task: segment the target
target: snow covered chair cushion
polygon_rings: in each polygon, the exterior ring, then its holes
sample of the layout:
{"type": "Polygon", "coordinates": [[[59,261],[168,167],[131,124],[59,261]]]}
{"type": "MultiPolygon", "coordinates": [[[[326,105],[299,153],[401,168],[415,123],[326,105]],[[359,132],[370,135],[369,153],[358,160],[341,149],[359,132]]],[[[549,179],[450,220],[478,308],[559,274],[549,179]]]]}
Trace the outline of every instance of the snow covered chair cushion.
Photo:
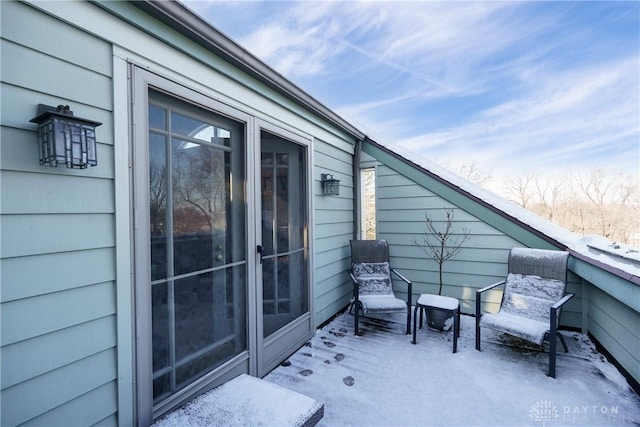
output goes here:
{"type": "Polygon", "coordinates": [[[394,313],[402,312],[407,314],[406,334],[410,334],[410,310],[412,290],[412,282],[390,267],[389,260],[389,249],[388,242],[384,240],[351,240],[351,256],[352,262],[349,274],[352,280],[354,295],[349,310],[355,309],[355,334],[359,335],[359,319],[360,313],[365,314],[394,313]],[[407,285],[407,301],[395,297],[391,275],[392,273],[399,279],[407,285]]]}
{"type": "Polygon", "coordinates": [[[512,248],[508,258],[508,274],[506,280],[499,282],[476,291],[476,350],[481,351],[481,328],[485,327],[515,336],[538,345],[542,348],[545,339],[549,340],[549,376],[555,377],[556,351],[556,339],[560,340],[566,353],[568,348],[563,337],[558,331],[559,318],[562,308],[575,294],[566,294],[568,252],[564,251],[524,248],[512,248]],[[497,314],[483,313],[482,294],[505,285],[500,308],[497,314]]]}
{"type": "Polygon", "coordinates": [[[393,293],[391,283],[389,262],[381,262],[379,263],[363,263],[353,264],[352,271],[359,283],[359,292],[361,296],[366,295],[388,295],[393,293]]]}
{"type": "Polygon", "coordinates": [[[360,263],[352,265],[352,271],[359,284],[359,300],[362,305],[363,312],[368,313],[404,312],[407,308],[406,302],[395,297],[393,292],[390,274],[389,262],[382,262],[380,263],[360,263]]]}
{"type": "Polygon", "coordinates": [[[537,276],[532,276],[510,273],[507,277],[502,304],[498,313],[494,314],[484,314],[480,321],[480,327],[486,327],[513,335],[542,346],[546,332],[550,326],[550,307],[563,297],[566,285],[560,280],[542,278],[537,276]]]}

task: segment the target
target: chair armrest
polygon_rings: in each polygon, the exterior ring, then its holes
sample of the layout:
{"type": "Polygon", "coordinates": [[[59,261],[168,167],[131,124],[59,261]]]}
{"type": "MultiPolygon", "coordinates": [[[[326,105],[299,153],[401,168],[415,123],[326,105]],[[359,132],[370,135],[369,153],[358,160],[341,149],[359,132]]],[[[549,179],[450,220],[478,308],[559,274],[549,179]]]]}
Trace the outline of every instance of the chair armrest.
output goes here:
{"type": "MultiPolygon", "coordinates": [[[[560,300],[554,304],[550,308],[550,319],[549,332],[550,352],[553,352],[555,355],[556,342],[557,330],[559,325],[559,321],[560,313],[562,306],[572,298],[576,294],[567,294],[560,300]]],[[[550,376],[555,376],[555,367],[554,365],[553,370],[550,366],[550,376]]],[[[565,352],[567,351],[567,347],[563,340],[565,352]]]]}
{"type": "Polygon", "coordinates": [[[407,284],[407,288],[408,300],[407,298],[408,305],[408,309],[409,309],[412,303],[412,282],[406,278],[394,269],[390,269],[391,271],[407,284]]]}
{"type": "Polygon", "coordinates": [[[563,305],[576,295],[574,294],[566,294],[562,299],[558,301],[550,307],[550,330],[556,330],[559,323],[560,312],[563,305]]]}
{"type": "Polygon", "coordinates": [[[503,281],[498,282],[483,288],[476,291],[476,319],[477,329],[479,324],[479,323],[482,312],[481,301],[482,293],[495,288],[506,283],[507,282],[503,280],[503,281]]]}
{"type": "Polygon", "coordinates": [[[353,287],[354,297],[355,295],[356,299],[359,291],[359,283],[358,279],[354,276],[353,272],[349,271],[349,275],[352,281],[353,287]]]}
{"type": "Polygon", "coordinates": [[[391,271],[401,279],[408,284],[411,284],[411,281],[410,281],[402,275],[395,270],[396,269],[391,269],[391,271]]]}
{"type": "Polygon", "coordinates": [[[355,287],[358,283],[358,281],[351,271],[349,271],[349,275],[355,287]]]}
{"type": "Polygon", "coordinates": [[[574,294],[567,294],[560,300],[554,304],[551,308],[557,310],[572,298],[576,295],[574,294]]]}
{"type": "Polygon", "coordinates": [[[507,282],[505,281],[504,280],[488,286],[484,288],[480,289],[475,292],[478,294],[480,294],[494,288],[504,284],[507,282]]]}

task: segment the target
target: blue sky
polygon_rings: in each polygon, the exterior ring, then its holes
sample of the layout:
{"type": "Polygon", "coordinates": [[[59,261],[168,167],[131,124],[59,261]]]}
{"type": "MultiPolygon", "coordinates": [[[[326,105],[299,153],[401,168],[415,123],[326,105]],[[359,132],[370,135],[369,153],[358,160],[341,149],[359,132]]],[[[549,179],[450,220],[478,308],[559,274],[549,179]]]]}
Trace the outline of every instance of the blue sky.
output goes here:
{"type": "Polygon", "coordinates": [[[570,168],[577,172],[597,167],[637,175],[640,165],[640,2],[440,2],[268,1],[185,1],[188,6],[297,85],[376,140],[401,145],[429,159],[452,164],[475,162],[482,169],[499,176],[527,173],[544,175],[570,168]]]}

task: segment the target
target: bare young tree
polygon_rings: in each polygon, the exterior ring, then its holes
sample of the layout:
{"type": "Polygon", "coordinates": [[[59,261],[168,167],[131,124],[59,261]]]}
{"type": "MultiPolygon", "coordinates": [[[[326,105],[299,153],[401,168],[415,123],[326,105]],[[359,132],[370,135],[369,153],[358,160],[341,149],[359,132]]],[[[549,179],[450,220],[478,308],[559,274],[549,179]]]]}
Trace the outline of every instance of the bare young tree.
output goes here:
{"type": "Polygon", "coordinates": [[[469,239],[470,230],[463,228],[461,234],[456,235],[454,231],[454,208],[445,208],[446,220],[443,230],[438,226],[432,216],[425,212],[425,230],[422,237],[422,243],[414,238],[414,244],[428,256],[432,258],[438,263],[439,269],[439,288],[438,295],[441,295],[443,284],[442,276],[444,263],[459,253],[464,243],[469,239]]]}

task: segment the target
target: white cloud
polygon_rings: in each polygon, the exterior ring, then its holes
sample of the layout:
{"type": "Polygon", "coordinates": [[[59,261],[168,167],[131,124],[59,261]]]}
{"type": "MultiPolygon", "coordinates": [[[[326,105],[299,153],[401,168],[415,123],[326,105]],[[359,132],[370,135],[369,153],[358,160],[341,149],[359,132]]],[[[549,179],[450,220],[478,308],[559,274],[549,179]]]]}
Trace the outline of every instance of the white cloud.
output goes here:
{"type": "Polygon", "coordinates": [[[635,141],[635,157],[628,154],[634,147],[628,147],[614,166],[621,166],[637,173],[640,131],[638,127],[639,84],[637,57],[633,57],[604,65],[558,73],[539,74],[527,90],[519,98],[511,99],[478,115],[475,119],[462,126],[418,135],[399,142],[414,150],[424,152],[433,151],[452,158],[473,152],[474,158],[483,160],[485,164],[492,163],[492,168],[502,168],[507,164],[513,167],[540,168],[557,167],[584,161],[598,161],[597,153],[607,151],[613,154],[612,146],[616,144],[631,144],[635,141]]]}
{"type": "Polygon", "coordinates": [[[314,88],[319,99],[331,99],[329,106],[375,138],[398,142],[433,159],[452,160],[470,157],[486,168],[540,169],[605,161],[630,170],[639,168],[640,76],[640,46],[615,32],[634,24],[637,36],[638,19],[631,3],[515,2],[479,2],[301,1],[297,2],[242,2],[222,3],[235,11],[224,20],[251,17],[231,28],[238,29],[240,43],[284,75],[314,88]]]}

